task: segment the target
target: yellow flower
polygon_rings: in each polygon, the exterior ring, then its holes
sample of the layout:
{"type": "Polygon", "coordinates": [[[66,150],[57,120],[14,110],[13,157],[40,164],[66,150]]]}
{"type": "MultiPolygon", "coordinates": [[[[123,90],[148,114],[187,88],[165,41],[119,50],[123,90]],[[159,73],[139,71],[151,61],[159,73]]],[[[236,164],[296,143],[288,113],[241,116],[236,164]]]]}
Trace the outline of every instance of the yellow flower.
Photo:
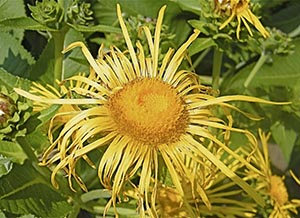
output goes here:
{"type": "Polygon", "coordinates": [[[220,12],[230,15],[228,19],[218,28],[222,29],[227,25],[236,17],[238,22],[236,33],[238,40],[240,36],[241,24],[242,21],[243,23],[247,29],[250,35],[253,36],[253,34],[247,22],[248,22],[255,26],[256,29],[261,33],[263,37],[267,38],[269,35],[268,31],[265,29],[259,20],[251,11],[249,7],[249,4],[250,0],[215,0],[215,6],[217,11],[220,12]]]}
{"type": "Polygon", "coordinates": [[[270,204],[265,207],[271,206],[271,210],[268,215],[269,218],[278,218],[276,217],[288,218],[293,217],[292,214],[297,214],[297,208],[300,207],[300,199],[295,199],[289,200],[287,189],[284,182],[284,177],[281,177],[272,173],[270,164],[268,146],[268,140],[271,134],[266,134],[259,130],[260,140],[261,138],[262,150],[258,149],[251,158],[253,163],[254,164],[259,167],[262,174],[259,175],[255,173],[248,172],[249,175],[247,179],[252,180],[250,179],[255,179],[255,183],[256,189],[259,193],[270,198],[270,204]]]}
{"type": "MultiPolygon", "coordinates": [[[[192,164],[203,164],[208,162],[217,168],[227,177],[240,187],[260,205],[264,205],[263,199],[242,179],[223,163],[221,159],[206,147],[207,142],[212,142],[217,149],[222,150],[248,168],[256,172],[256,169],[243,158],[227,147],[226,138],[232,130],[247,135],[252,144],[256,144],[255,137],[248,131],[232,127],[232,117],[227,113],[229,109],[240,110],[227,103],[231,101],[244,101],[266,103],[272,102],[247,96],[231,96],[215,97],[210,94],[210,88],[200,84],[193,73],[178,69],[186,53],[187,47],[200,35],[197,29],[178,50],[170,49],[165,55],[160,65],[158,59],[160,50],[159,46],[160,34],[165,7],[159,11],[155,32],[153,38],[148,27],[143,27],[148,43],[150,54],[145,55],[142,45],[137,41],[137,51],[135,51],[122,17],[120,8],[118,4],[117,13],[121,28],[128,48],[128,52],[123,52],[112,46],[109,52],[104,52],[101,47],[99,51],[99,58],[95,60],[82,42],[76,42],[67,47],[64,52],[80,46],[92,69],[88,78],[82,75],[72,77],[63,81],[64,86],[68,87],[64,95],[58,94],[54,95],[44,92],[42,87],[35,84],[35,94],[15,88],[17,93],[35,101],[48,105],[56,104],[76,106],[75,110],[59,112],[55,117],[70,115],[69,119],[60,119],[64,122],[57,138],[53,132],[53,119],[50,124],[49,135],[51,144],[42,157],[42,165],[54,165],[51,181],[54,186],[58,187],[55,177],[60,170],[64,170],[69,180],[69,185],[73,189],[72,183],[73,179],[86,191],[85,185],[76,171],[76,163],[82,158],[95,167],[88,157],[89,152],[98,149],[103,149],[104,153],[100,160],[98,171],[99,179],[103,186],[111,191],[111,198],[106,206],[106,211],[112,206],[116,209],[117,201],[124,191],[125,184],[130,184],[137,189],[141,215],[148,213],[150,200],[154,205],[158,184],[158,174],[161,167],[166,167],[176,191],[182,198],[184,194],[184,184],[189,183],[194,187],[201,187],[202,180],[195,179],[195,172],[184,164],[185,160],[189,159],[192,164]],[[228,121],[218,118],[213,112],[223,110],[228,121]],[[139,181],[136,185],[131,180],[139,176],[139,181]],[[221,137],[215,135],[219,130],[221,137]],[[150,189],[152,190],[149,198],[150,189]]],[[[204,192],[200,188],[196,190],[208,208],[210,204],[204,192]]],[[[51,86],[50,91],[57,93],[51,86]]],[[[156,216],[154,211],[150,216],[156,216]]]]}
{"type": "MultiPolygon", "coordinates": [[[[225,175],[212,165],[209,166],[209,162],[204,165],[208,165],[206,169],[203,169],[203,164],[201,165],[197,163],[192,165],[186,163],[187,167],[191,168],[196,172],[206,172],[205,176],[207,179],[203,180],[200,175],[193,174],[195,180],[203,181],[200,186],[198,182],[194,188],[192,184],[185,184],[183,187],[185,195],[182,197],[175,188],[160,184],[158,187],[156,203],[156,210],[159,216],[163,218],[172,217],[180,218],[187,217],[191,218],[204,217],[255,217],[256,214],[255,203],[249,201],[245,194],[234,182],[229,180],[225,175]],[[210,205],[208,208],[207,203],[198,193],[204,192],[210,205]],[[201,189],[201,192],[196,193],[192,190],[196,190],[201,189]]],[[[230,155],[223,160],[230,170],[239,174],[244,173],[243,164],[230,155]]],[[[250,155],[241,148],[234,151],[242,157],[250,155]]],[[[220,157],[225,154],[223,151],[218,151],[215,155],[220,157]]]]}

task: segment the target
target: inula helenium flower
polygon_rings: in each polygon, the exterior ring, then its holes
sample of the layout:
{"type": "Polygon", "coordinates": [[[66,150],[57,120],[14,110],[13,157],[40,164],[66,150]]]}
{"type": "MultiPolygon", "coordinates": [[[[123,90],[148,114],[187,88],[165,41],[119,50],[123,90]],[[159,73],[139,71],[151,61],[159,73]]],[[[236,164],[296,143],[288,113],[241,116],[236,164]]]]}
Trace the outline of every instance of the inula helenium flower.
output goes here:
{"type": "MultiPolygon", "coordinates": [[[[67,52],[76,47],[80,47],[88,60],[92,69],[88,77],[82,75],[74,76],[64,81],[64,86],[69,83],[69,88],[66,93],[60,94],[52,87],[46,92],[44,86],[36,86],[34,94],[18,89],[14,89],[20,94],[40,103],[51,104],[76,105],[68,111],[64,110],[59,112],[55,118],[68,116],[68,119],[61,119],[62,127],[57,137],[53,132],[54,127],[53,120],[50,124],[49,135],[51,145],[45,152],[42,158],[42,165],[54,165],[51,180],[54,186],[58,186],[55,177],[60,170],[64,170],[72,188],[72,177],[86,191],[85,185],[76,171],[76,163],[82,158],[94,167],[88,157],[89,153],[96,149],[103,149],[104,153],[99,161],[98,176],[103,186],[111,191],[111,198],[107,204],[106,209],[113,205],[116,209],[116,202],[122,194],[126,184],[136,189],[138,195],[140,212],[143,216],[147,212],[151,217],[156,217],[156,212],[150,209],[155,203],[159,175],[159,169],[165,167],[175,189],[179,196],[183,197],[185,193],[182,185],[189,184],[193,187],[201,187],[201,179],[197,173],[185,164],[188,159],[191,165],[199,165],[209,163],[217,168],[240,187],[260,205],[264,204],[263,199],[244,181],[222,162],[220,157],[214,155],[207,145],[212,143],[215,149],[220,149],[232,156],[244,166],[254,171],[257,170],[243,158],[228,148],[225,138],[229,136],[229,131],[235,131],[246,135],[251,143],[256,144],[255,137],[248,131],[232,127],[232,118],[228,113],[229,109],[239,110],[226,102],[236,100],[267,103],[271,102],[247,96],[235,96],[215,97],[211,95],[210,88],[200,84],[193,73],[178,69],[186,54],[188,46],[196,39],[199,34],[197,30],[176,50],[170,48],[161,62],[158,61],[160,53],[160,35],[165,7],[160,9],[153,37],[148,27],[143,28],[148,42],[150,55],[145,55],[142,44],[137,41],[137,51],[135,51],[121,14],[120,5],[117,9],[118,18],[129,51],[122,52],[113,45],[108,53],[100,48],[98,58],[94,59],[86,47],[82,42],[76,42],[68,46],[63,52],[67,52]],[[223,111],[227,119],[223,120],[215,115],[215,111],[223,111]],[[217,131],[222,132],[216,136],[217,131]]],[[[205,194],[205,190],[200,188],[195,190],[205,203],[210,208],[209,200],[205,194]]]]}
{"type": "Polygon", "coordinates": [[[268,146],[268,141],[270,137],[270,134],[266,134],[259,130],[260,140],[261,138],[262,149],[260,150],[258,149],[252,157],[253,164],[259,166],[261,174],[249,171],[248,174],[248,179],[256,179],[256,190],[263,195],[270,199],[267,206],[261,209],[271,218],[284,217],[282,218],[296,217],[292,215],[298,214],[297,208],[300,208],[300,199],[294,199],[290,200],[287,189],[284,182],[284,178],[274,174],[271,169],[271,165],[268,146]]]}
{"type": "Polygon", "coordinates": [[[229,15],[229,17],[220,27],[220,29],[222,29],[227,25],[236,17],[238,22],[236,32],[238,40],[240,35],[239,35],[241,28],[241,23],[243,23],[247,29],[250,35],[252,36],[253,34],[247,22],[248,22],[255,26],[255,27],[265,38],[269,36],[269,34],[265,28],[263,26],[259,20],[252,12],[249,5],[250,1],[251,0],[215,0],[215,6],[218,12],[221,12],[229,15]]]}

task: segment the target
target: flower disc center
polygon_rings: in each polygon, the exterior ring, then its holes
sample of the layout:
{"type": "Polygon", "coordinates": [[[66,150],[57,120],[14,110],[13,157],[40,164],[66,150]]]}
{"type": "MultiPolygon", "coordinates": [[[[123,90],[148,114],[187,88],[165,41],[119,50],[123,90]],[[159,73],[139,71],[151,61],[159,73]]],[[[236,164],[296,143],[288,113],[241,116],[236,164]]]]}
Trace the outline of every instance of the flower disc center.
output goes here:
{"type": "Polygon", "coordinates": [[[128,83],[120,90],[111,96],[108,102],[109,110],[119,132],[129,136],[136,140],[144,143],[153,144],[172,143],[179,139],[180,135],[184,132],[187,125],[188,114],[184,106],[184,102],[178,95],[175,89],[170,85],[160,80],[151,78],[143,78],[145,79],[135,80],[128,83]]]}

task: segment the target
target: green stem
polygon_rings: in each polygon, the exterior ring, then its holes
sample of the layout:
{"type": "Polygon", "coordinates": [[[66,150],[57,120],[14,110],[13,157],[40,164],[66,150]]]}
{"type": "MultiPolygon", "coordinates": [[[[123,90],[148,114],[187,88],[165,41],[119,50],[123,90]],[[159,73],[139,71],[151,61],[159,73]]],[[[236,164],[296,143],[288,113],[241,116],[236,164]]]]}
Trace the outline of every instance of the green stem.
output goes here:
{"type": "Polygon", "coordinates": [[[262,53],[259,59],[250,73],[244,83],[244,87],[247,88],[248,88],[249,85],[256,74],[266,61],[268,57],[265,53],[266,52],[262,52],[262,53]]]}
{"type": "Polygon", "coordinates": [[[221,71],[222,61],[223,56],[223,52],[219,51],[218,48],[216,48],[214,49],[213,62],[212,79],[212,88],[216,90],[219,88],[219,83],[221,71]]]}
{"type": "Polygon", "coordinates": [[[64,79],[63,72],[63,56],[62,52],[64,45],[64,41],[66,33],[66,31],[62,29],[63,30],[61,30],[57,32],[51,32],[54,42],[54,50],[55,48],[54,55],[55,62],[54,65],[54,86],[56,87],[57,85],[55,81],[58,80],[60,81],[64,79]]]}

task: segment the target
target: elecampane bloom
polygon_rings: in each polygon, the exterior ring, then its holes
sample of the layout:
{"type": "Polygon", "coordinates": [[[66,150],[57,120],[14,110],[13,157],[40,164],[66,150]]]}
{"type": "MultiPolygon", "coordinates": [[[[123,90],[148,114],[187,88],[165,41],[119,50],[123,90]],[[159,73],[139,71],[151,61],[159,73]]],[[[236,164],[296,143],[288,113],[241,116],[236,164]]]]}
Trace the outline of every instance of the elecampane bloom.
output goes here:
{"type": "Polygon", "coordinates": [[[250,179],[255,179],[255,187],[258,193],[270,199],[269,203],[263,210],[268,213],[268,217],[273,218],[281,217],[285,218],[294,217],[293,215],[298,214],[297,210],[300,206],[300,199],[294,199],[290,200],[287,189],[284,182],[284,177],[273,174],[269,158],[268,143],[268,139],[270,138],[270,134],[266,134],[259,130],[260,140],[261,138],[262,149],[257,149],[253,156],[251,157],[253,164],[259,167],[262,174],[258,174],[254,172],[249,171],[248,174],[247,179],[252,180],[250,179]]]}
{"type": "Polygon", "coordinates": [[[215,0],[215,5],[216,9],[219,13],[221,12],[229,15],[229,17],[218,29],[222,29],[227,25],[236,17],[238,22],[237,27],[236,33],[238,40],[241,28],[241,23],[243,22],[249,33],[252,37],[253,34],[247,22],[248,22],[255,26],[255,27],[265,38],[269,36],[269,34],[265,28],[263,26],[259,20],[252,12],[249,5],[250,1],[251,0],[215,0]]]}
{"type": "MultiPolygon", "coordinates": [[[[47,89],[54,94],[48,93],[41,85],[35,85],[32,93],[15,88],[16,92],[33,100],[41,105],[59,104],[66,107],[55,115],[50,124],[49,137],[51,144],[42,156],[42,165],[54,166],[51,179],[54,186],[58,187],[55,177],[60,170],[65,170],[70,186],[73,190],[72,181],[75,180],[86,191],[85,185],[80,177],[76,172],[76,163],[82,158],[95,168],[95,166],[88,157],[89,152],[98,149],[103,149],[104,153],[99,161],[98,174],[100,181],[106,189],[111,190],[111,199],[107,202],[106,210],[112,206],[116,209],[116,202],[122,194],[126,183],[135,187],[138,193],[140,213],[144,216],[146,211],[151,211],[148,203],[155,204],[159,168],[165,166],[176,190],[182,198],[185,194],[182,186],[188,182],[192,187],[201,187],[195,171],[184,164],[186,159],[199,164],[209,163],[219,169],[227,177],[240,187],[260,205],[264,205],[263,199],[242,179],[223,163],[221,159],[208,149],[206,145],[212,143],[217,147],[233,157],[244,166],[260,174],[249,162],[230,149],[227,145],[226,138],[233,131],[245,134],[254,146],[257,140],[249,131],[232,127],[233,119],[228,111],[233,110],[241,111],[227,102],[232,101],[244,101],[266,103],[270,102],[252,97],[239,95],[218,97],[211,95],[210,88],[200,84],[192,72],[178,69],[186,54],[188,46],[196,39],[199,34],[197,30],[176,51],[170,48],[160,63],[159,58],[160,52],[159,41],[165,7],[160,10],[154,34],[146,27],[143,28],[148,42],[150,54],[146,55],[141,44],[136,42],[137,51],[135,51],[121,14],[121,6],[117,5],[117,13],[121,28],[129,51],[124,53],[114,46],[107,52],[100,48],[98,58],[94,59],[86,47],[82,42],[76,42],[67,47],[64,53],[76,47],[80,47],[92,67],[89,76],[77,75],[62,81],[60,92],[52,87],[47,89]],[[59,119],[61,129],[58,135],[54,134],[55,122],[60,117],[67,119],[59,119]],[[216,115],[214,111],[222,111],[227,118],[223,120],[216,115]],[[130,180],[138,176],[139,180],[138,185],[130,180]],[[219,130],[221,137],[215,135],[219,130]]],[[[203,200],[206,206],[210,207],[209,200],[202,189],[195,190],[203,200]]],[[[157,216],[155,210],[150,216],[157,216]]]]}

